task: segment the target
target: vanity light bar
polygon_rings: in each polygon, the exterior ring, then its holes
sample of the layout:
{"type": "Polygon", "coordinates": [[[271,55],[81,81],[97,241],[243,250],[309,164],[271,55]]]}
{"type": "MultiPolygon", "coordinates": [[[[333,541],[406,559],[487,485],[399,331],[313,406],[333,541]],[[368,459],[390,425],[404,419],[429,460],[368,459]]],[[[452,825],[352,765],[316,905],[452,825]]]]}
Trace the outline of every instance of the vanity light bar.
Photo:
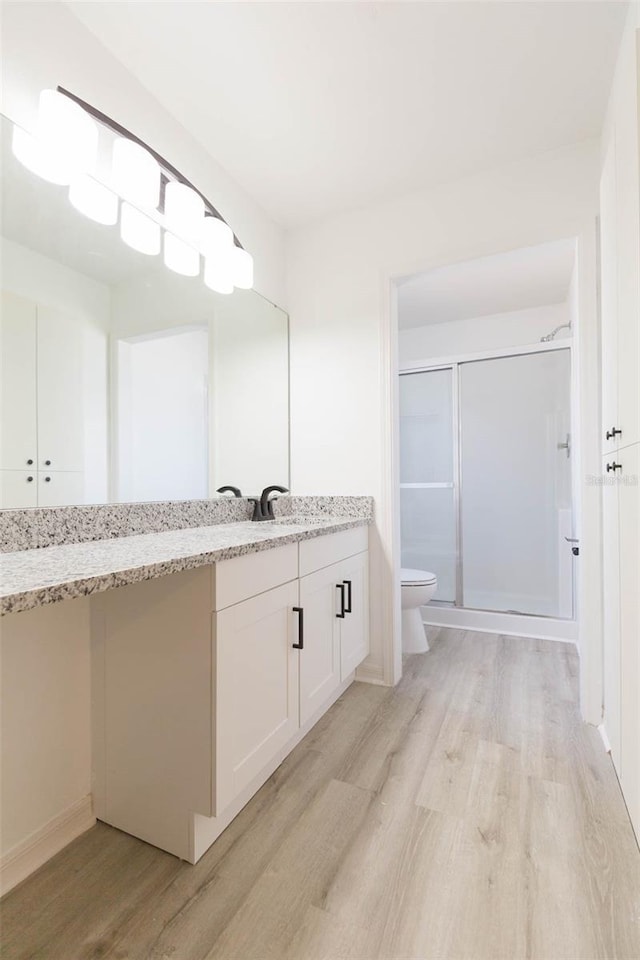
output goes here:
{"type": "Polygon", "coordinates": [[[187,276],[199,276],[201,252],[205,259],[204,283],[219,292],[233,292],[234,286],[249,290],[253,285],[253,260],[213,204],[167,160],[120,124],[60,85],[56,90],[42,91],[35,135],[14,126],[13,152],[24,166],[50,182],[70,186],[69,199],[75,208],[100,224],[116,224],[120,205],[120,230],[123,241],[133,248],[148,255],[157,255],[161,248],[161,226],[167,227],[164,238],[164,261],[170,269],[187,276]],[[97,160],[98,122],[115,134],[112,163],[113,191],[93,177],[97,160]]]}

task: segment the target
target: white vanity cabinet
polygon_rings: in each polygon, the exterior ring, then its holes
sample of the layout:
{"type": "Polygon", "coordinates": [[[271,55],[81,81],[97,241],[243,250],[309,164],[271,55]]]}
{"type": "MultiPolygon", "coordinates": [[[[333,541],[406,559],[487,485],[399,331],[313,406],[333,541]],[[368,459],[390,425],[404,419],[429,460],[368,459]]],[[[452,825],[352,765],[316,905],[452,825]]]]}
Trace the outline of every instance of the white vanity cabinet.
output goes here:
{"type": "Polygon", "coordinates": [[[368,654],[368,528],[364,526],[235,558],[220,563],[105,592],[92,599],[94,793],[96,817],[195,863],[304,735],[353,680],[355,668],[368,654]]]}

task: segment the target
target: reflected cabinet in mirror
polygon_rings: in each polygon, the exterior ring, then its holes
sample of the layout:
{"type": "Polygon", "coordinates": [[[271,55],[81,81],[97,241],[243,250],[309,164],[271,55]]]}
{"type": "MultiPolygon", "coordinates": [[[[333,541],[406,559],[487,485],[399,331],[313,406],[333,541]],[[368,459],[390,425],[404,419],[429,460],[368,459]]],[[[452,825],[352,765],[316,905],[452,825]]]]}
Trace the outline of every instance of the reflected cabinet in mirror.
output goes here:
{"type": "Polygon", "coordinates": [[[287,315],[254,291],[237,289],[230,296],[214,292],[198,277],[183,277],[167,268],[159,255],[148,256],[124,244],[117,226],[102,225],[82,215],[68,201],[69,188],[42,180],[17,161],[11,147],[14,124],[2,118],[2,310],[0,328],[0,507],[7,508],[212,497],[219,486],[230,483],[251,496],[272,482],[289,486],[289,388],[287,315]]]}

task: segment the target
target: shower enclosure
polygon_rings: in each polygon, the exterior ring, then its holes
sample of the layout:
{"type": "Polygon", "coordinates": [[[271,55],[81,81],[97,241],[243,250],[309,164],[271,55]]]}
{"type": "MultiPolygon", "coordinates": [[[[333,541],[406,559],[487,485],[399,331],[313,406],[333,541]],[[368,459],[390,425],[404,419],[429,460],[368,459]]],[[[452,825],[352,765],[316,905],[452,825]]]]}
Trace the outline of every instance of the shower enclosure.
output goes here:
{"type": "Polygon", "coordinates": [[[572,538],[571,426],[571,361],[569,348],[555,349],[462,362],[404,372],[400,375],[400,481],[402,566],[435,572],[439,588],[433,600],[470,609],[569,619],[573,618],[573,558],[567,538],[572,538]]]}

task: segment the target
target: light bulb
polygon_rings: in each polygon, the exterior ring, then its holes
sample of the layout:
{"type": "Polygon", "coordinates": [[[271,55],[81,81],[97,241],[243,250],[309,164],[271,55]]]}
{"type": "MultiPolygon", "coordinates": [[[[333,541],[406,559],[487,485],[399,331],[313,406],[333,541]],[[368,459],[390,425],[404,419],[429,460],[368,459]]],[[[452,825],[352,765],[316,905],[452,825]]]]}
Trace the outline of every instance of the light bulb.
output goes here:
{"type": "Polygon", "coordinates": [[[127,138],[119,137],[114,141],[112,161],[112,186],[121,197],[140,207],[156,208],[159,202],[161,169],[154,157],[140,145],[127,138]]]}
{"type": "Polygon", "coordinates": [[[120,224],[122,240],[135,250],[148,255],[155,255],[160,252],[161,236],[160,226],[146,215],[128,203],[123,201],[121,211],[121,219],[120,224]]]}
{"type": "Polygon", "coordinates": [[[69,199],[71,203],[77,210],[96,222],[107,225],[114,225],[118,219],[118,196],[102,184],[85,174],[81,174],[72,180],[69,191],[69,199]]]}
{"type": "Polygon", "coordinates": [[[12,149],[15,156],[25,167],[38,176],[52,183],[60,185],[68,185],[71,180],[73,173],[69,166],[56,150],[51,150],[39,140],[18,126],[14,126],[12,138],[12,149]]]}
{"type": "Polygon", "coordinates": [[[201,246],[203,254],[207,257],[214,257],[220,254],[224,254],[228,256],[233,246],[233,231],[224,221],[217,217],[211,216],[205,216],[202,229],[201,246]]]}
{"type": "Polygon", "coordinates": [[[187,276],[197,276],[200,271],[200,258],[199,251],[181,239],[168,232],[165,232],[164,241],[164,259],[165,265],[175,272],[187,276]]]}
{"type": "Polygon", "coordinates": [[[231,259],[231,271],[232,281],[235,287],[242,289],[251,289],[253,286],[253,258],[248,252],[238,246],[234,246],[231,259]]]}
{"type": "Polygon", "coordinates": [[[168,229],[185,240],[195,242],[200,240],[204,225],[204,202],[197,192],[185,184],[170,180],[166,185],[164,210],[165,216],[165,223],[168,229]]]}
{"type": "Polygon", "coordinates": [[[95,168],[98,143],[98,129],[96,123],[80,105],[70,98],[55,90],[47,89],[40,93],[36,136],[48,151],[53,151],[74,172],[92,172],[95,168]]]}
{"type": "Polygon", "coordinates": [[[231,274],[231,266],[228,257],[209,257],[205,259],[204,274],[204,282],[209,288],[218,293],[225,294],[232,294],[234,287],[231,274]]]}

